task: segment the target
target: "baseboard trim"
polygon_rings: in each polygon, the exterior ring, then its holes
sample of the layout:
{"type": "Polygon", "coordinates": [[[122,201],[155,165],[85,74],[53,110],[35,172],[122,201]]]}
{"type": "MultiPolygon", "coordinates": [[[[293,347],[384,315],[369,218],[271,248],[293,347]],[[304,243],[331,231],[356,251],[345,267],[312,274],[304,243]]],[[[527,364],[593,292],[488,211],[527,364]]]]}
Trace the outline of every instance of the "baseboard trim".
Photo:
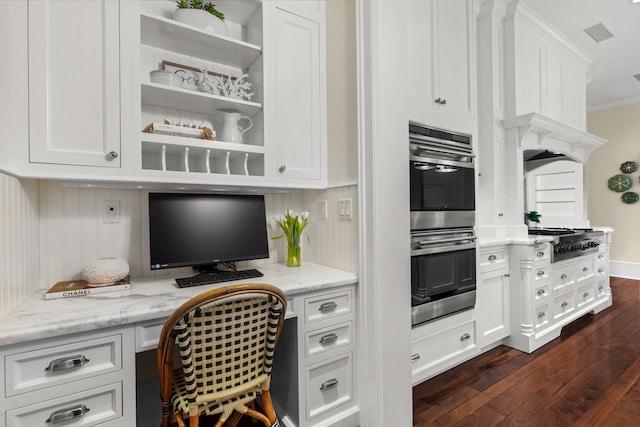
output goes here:
{"type": "Polygon", "coordinates": [[[640,280],[640,264],[636,263],[619,262],[615,261],[610,261],[610,275],[616,277],[640,280]]]}

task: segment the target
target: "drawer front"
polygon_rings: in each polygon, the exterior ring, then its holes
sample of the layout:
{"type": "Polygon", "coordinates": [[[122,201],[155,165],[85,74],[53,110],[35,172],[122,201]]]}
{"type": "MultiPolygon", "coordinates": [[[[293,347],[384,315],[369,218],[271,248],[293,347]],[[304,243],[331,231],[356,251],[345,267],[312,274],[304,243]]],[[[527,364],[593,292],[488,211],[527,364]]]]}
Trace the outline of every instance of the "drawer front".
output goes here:
{"type": "Polygon", "coordinates": [[[570,287],[574,281],[574,269],[572,264],[567,264],[569,265],[554,267],[553,274],[553,282],[554,290],[566,287],[570,287]]]}
{"type": "Polygon", "coordinates": [[[609,272],[608,271],[608,265],[605,263],[596,263],[595,272],[596,276],[600,277],[604,276],[608,276],[609,272]]]}
{"type": "Polygon", "coordinates": [[[534,264],[538,265],[549,264],[550,262],[550,248],[551,248],[549,244],[543,244],[534,246],[534,264]]]}
{"type": "Polygon", "coordinates": [[[329,360],[306,368],[306,415],[308,421],[328,411],[353,400],[353,354],[350,352],[329,360]]]}
{"type": "Polygon", "coordinates": [[[122,369],[122,335],[114,335],[100,338],[78,341],[56,346],[19,353],[5,355],[5,369],[6,393],[8,397],[53,386],[120,370],[122,369]]]}
{"type": "Polygon", "coordinates": [[[562,318],[573,312],[575,309],[575,291],[562,295],[554,299],[553,306],[553,317],[555,321],[562,318]]]}
{"type": "Polygon", "coordinates": [[[343,315],[351,314],[353,310],[352,307],[352,293],[349,288],[348,290],[326,294],[310,296],[305,299],[304,307],[305,321],[307,324],[334,318],[343,315]]]}
{"type": "Polygon", "coordinates": [[[535,329],[539,329],[543,327],[549,323],[551,319],[550,320],[549,304],[542,304],[535,307],[534,319],[535,329]]]}
{"type": "Polygon", "coordinates": [[[534,300],[536,303],[539,301],[546,299],[550,294],[550,283],[546,283],[546,284],[539,285],[534,288],[534,300]]]}
{"type": "Polygon", "coordinates": [[[576,295],[576,305],[578,309],[594,301],[596,295],[594,291],[594,287],[593,283],[589,283],[578,288],[576,295]]]}
{"type": "Polygon", "coordinates": [[[339,325],[308,332],[305,335],[305,351],[306,357],[316,356],[336,349],[351,345],[353,341],[352,322],[346,322],[339,325]]]}
{"type": "Polygon", "coordinates": [[[156,349],[159,341],[160,334],[164,324],[167,319],[160,320],[155,320],[147,322],[142,322],[136,323],[135,329],[136,353],[156,349]]]}
{"type": "Polygon", "coordinates": [[[416,375],[421,371],[428,370],[437,365],[450,359],[452,360],[463,354],[474,351],[477,345],[475,329],[475,322],[471,322],[462,324],[432,336],[423,338],[413,343],[412,348],[412,375],[416,375]]]}
{"type": "MultiPolygon", "coordinates": [[[[122,419],[122,383],[116,383],[38,403],[12,410],[6,412],[6,427],[49,427],[53,425],[70,426],[94,426],[112,420],[122,419]]],[[[112,425],[118,425],[117,420],[112,425]]]]}
{"type": "Polygon", "coordinates": [[[607,289],[609,285],[609,283],[608,279],[603,279],[605,280],[599,280],[596,282],[595,291],[598,298],[602,297],[607,293],[607,289]]]}
{"type": "Polygon", "coordinates": [[[594,260],[593,258],[588,258],[590,259],[580,261],[576,263],[576,281],[579,282],[593,277],[595,273],[594,260]]]}
{"type": "Polygon", "coordinates": [[[537,286],[539,282],[540,283],[548,280],[551,276],[551,267],[549,266],[544,266],[540,267],[534,267],[533,272],[534,286],[537,286]]]}
{"type": "Polygon", "coordinates": [[[507,251],[506,247],[500,247],[498,248],[492,248],[489,250],[481,250],[479,256],[480,260],[479,265],[479,272],[481,273],[489,271],[492,271],[503,268],[508,269],[508,258],[507,251]]]}

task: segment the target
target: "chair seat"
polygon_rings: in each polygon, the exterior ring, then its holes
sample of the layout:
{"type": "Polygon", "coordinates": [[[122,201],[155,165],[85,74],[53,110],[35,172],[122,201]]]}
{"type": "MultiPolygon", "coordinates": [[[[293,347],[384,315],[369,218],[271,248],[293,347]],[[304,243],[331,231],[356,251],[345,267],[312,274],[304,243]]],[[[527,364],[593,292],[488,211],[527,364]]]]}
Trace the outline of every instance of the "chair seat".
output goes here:
{"type": "MultiPolygon", "coordinates": [[[[222,413],[228,407],[237,407],[245,405],[256,398],[261,392],[260,385],[254,390],[249,391],[230,398],[221,399],[201,404],[199,407],[200,415],[213,415],[222,413]]],[[[181,369],[175,369],[173,372],[172,393],[171,402],[174,412],[182,412],[186,419],[189,414],[187,392],[183,375],[181,369]]]]}

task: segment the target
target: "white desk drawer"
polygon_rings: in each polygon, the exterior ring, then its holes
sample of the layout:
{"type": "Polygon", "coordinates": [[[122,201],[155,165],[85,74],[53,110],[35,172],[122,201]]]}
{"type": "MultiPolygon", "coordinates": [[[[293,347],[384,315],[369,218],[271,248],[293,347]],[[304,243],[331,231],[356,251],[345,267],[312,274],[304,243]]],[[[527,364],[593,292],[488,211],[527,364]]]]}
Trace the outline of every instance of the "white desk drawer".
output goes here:
{"type": "Polygon", "coordinates": [[[305,298],[304,308],[305,318],[305,323],[307,324],[329,319],[343,315],[351,314],[353,310],[352,305],[352,293],[350,289],[337,292],[316,295],[305,298]]]}
{"type": "Polygon", "coordinates": [[[80,340],[61,345],[17,353],[10,353],[5,356],[5,369],[6,397],[80,380],[102,374],[122,370],[122,335],[113,335],[94,339],[80,340]]]}
{"type": "Polygon", "coordinates": [[[353,341],[352,322],[347,322],[334,326],[325,328],[305,333],[305,352],[307,357],[315,356],[339,348],[350,345],[353,341]]]}
{"type": "Polygon", "coordinates": [[[306,368],[306,412],[307,420],[310,420],[336,407],[351,401],[353,397],[353,354],[350,352],[324,362],[306,368]]]}
{"type": "Polygon", "coordinates": [[[156,349],[159,341],[160,334],[165,322],[168,319],[163,319],[159,320],[154,320],[146,322],[141,322],[135,324],[135,329],[136,353],[156,349]]]}
{"type": "MultiPolygon", "coordinates": [[[[7,411],[6,416],[6,427],[48,427],[55,425],[74,426],[72,427],[101,425],[109,420],[116,420],[122,417],[122,384],[119,382],[46,401],[7,411]],[[66,415],[71,421],[62,422],[66,415]]],[[[115,421],[112,425],[119,425],[115,421]]]]}

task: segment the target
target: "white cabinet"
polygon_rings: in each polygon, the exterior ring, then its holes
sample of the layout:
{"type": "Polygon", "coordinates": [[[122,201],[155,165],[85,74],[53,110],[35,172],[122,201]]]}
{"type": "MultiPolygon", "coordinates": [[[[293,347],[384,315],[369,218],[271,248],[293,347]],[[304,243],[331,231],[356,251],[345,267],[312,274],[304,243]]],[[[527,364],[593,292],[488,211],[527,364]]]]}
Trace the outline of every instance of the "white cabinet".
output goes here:
{"type": "Polygon", "coordinates": [[[5,410],[0,412],[0,425],[20,427],[43,426],[59,423],[65,420],[74,420],[73,425],[92,425],[119,426],[135,424],[135,379],[133,327],[124,327],[92,333],[86,333],[5,347],[0,351],[0,371],[4,373],[0,406],[5,410]]]}
{"type": "Polygon", "coordinates": [[[478,317],[479,345],[483,348],[498,342],[509,335],[510,329],[509,276],[509,263],[507,247],[503,245],[480,249],[479,255],[479,278],[477,288],[476,312],[478,317]]]}
{"type": "Polygon", "coordinates": [[[269,10],[270,14],[266,23],[268,27],[265,34],[266,46],[272,56],[265,58],[266,68],[265,75],[271,76],[265,97],[268,121],[266,137],[272,146],[269,151],[275,156],[269,163],[266,175],[274,175],[286,180],[290,179],[319,180],[326,178],[326,134],[326,65],[324,49],[324,27],[322,23],[290,12],[278,7],[269,10]]]}
{"type": "Polygon", "coordinates": [[[121,128],[120,101],[121,86],[120,79],[120,9],[118,1],[101,0],[88,2],[66,1],[28,1],[29,119],[29,162],[110,167],[120,167],[121,128]]]}
{"type": "Polygon", "coordinates": [[[340,420],[344,423],[357,417],[358,408],[356,399],[354,358],[356,353],[354,341],[355,307],[355,288],[347,287],[332,291],[311,293],[298,297],[295,305],[303,308],[298,312],[301,342],[299,347],[300,373],[304,390],[301,394],[301,415],[300,426],[327,425],[340,420]]]}
{"type": "Polygon", "coordinates": [[[412,384],[415,385],[436,375],[479,354],[480,348],[478,344],[477,325],[473,317],[475,310],[469,310],[439,319],[423,324],[412,329],[412,349],[411,353],[412,369],[412,384]]]}
{"type": "Polygon", "coordinates": [[[408,80],[409,119],[433,126],[449,129],[475,132],[476,104],[475,16],[473,0],[430,0],[408,2],[407,9],[408,14],[407,18],[409,71],[408,80]]]}

